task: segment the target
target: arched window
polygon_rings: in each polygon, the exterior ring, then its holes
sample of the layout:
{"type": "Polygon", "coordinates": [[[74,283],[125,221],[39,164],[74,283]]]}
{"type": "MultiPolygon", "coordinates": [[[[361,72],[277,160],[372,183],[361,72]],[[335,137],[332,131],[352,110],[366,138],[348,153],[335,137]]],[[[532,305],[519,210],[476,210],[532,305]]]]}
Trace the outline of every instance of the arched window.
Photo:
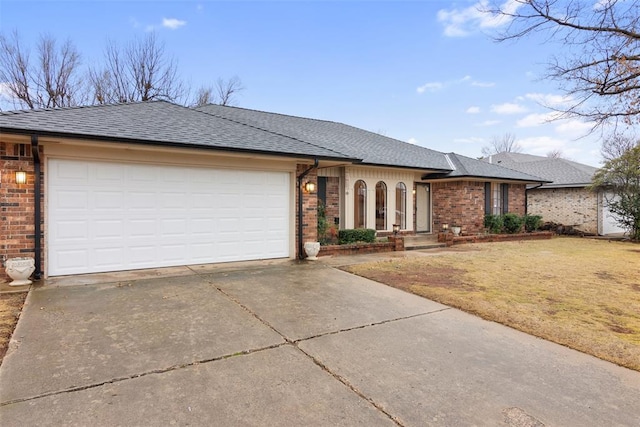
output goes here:
{"type": "Polygon", "coordinates": [[[407,192],[405,183],[399,182],[396,186],[396,209],[395,224],[400,225],[400,229],[406,229],[406,194],[407,192]]]}
{"type": "Polygon", "coordinates": [[[367,191],[366,184],[363,180],[358,180],[354,185],[354,228],[366,228],[366,213],[367,191]]]}
{"type": "Polygon", "coordinates": [[[386,230],[387,206],[386,200],[387,192],[387,185],[381,181],[376,184],[376,199],[375,197],[376,205],[376,230],[386,230]]]}

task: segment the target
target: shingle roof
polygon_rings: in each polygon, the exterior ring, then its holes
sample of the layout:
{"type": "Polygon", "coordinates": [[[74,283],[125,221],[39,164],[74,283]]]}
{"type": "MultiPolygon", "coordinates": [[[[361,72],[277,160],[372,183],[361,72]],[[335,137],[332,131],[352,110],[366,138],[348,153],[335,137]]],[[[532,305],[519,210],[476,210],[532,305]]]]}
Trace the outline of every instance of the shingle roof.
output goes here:
{"type": "Polygon", "coordinates": [[[543,185],[543,187],[582,187],[590,184],[593,176],[597,170],[597,168],[560,158],[551,158],[519,153],[512,153],[504,152],[482,159],[486,162],[489,162],[526,173],[535,175],[543,178],[551,183],[543,185]]]}
{"type": "Polygon", "coordinates": [[[348,155],[287,136],[266,131],[233,121],[213,116],[188,108],[162,101],[147,102],[54,109],[30,110],[0,113],[0,132],[37,132],[43,134],[105,139],[115,141],[198,147],[224,150],[256,152],[336,159],[357,160],[348,155]]]}
{"type": "Polygon", "coordinates": [[[545,181],[533,176],[451,153],[449,155],[340,123],[230,107],[211,105],[193,109],[162,101],[52,109],[1,112],[0,117],[0,133],[17,133],[95,139],[117,143],[122,142],[247,152],[338,160],[348,162],[361,162],[371,165],[409,168],[438,173],[434,178],[476,177],[535,182],[545,181]]]}
{"type": "Polygon", "coordinates": [[[495,179],[514,180],[528,182],[543,182],[546,180],[536,175],[529,174],[514,170],[498,165],[492,164],[476,159],[464,156],[454,153],[448,153],[446,155],[454,169],[443,177],[450,178],[486,178],[495,179]]]}
{"type": "Polygon", "coordinates": [[[365,164],[422,169],[430,169],[447,171],[451,169],[443,154],[439,152],[340,123],[240,108],[216,105],[210,104],[196,109],[218,117],[222,117],[277,133],[285,134],[317,146],[325,147],[361,159],[365,164]]]}

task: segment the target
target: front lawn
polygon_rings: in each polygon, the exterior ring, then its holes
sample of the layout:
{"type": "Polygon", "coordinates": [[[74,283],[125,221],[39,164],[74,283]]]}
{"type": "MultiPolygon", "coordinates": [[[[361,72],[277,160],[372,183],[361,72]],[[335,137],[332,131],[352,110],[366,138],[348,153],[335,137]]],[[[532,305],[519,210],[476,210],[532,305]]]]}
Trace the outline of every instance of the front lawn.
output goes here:
{"type": "Polygon", "coordinates": [[[473,244],[434,256],[399,259],[348,266],[345,270],[428,298],[567,346],[635,370],[640,370],[640,244],[576,238],[555,238],[551,240],[537,241],[473,244]]]}

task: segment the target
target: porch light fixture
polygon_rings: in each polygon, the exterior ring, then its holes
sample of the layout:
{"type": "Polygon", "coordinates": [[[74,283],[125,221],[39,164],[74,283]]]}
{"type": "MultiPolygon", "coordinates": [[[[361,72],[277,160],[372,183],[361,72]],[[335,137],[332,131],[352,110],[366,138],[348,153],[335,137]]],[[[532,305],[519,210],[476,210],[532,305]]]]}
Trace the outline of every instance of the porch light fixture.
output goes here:
{"type": "Polygon", "coordinates": [[[25,184],[27,181],[27,175],[25,171],[20,170],[15,172],[15,178],[16,184],[25,184]]]}
{"type": "Polygon", "coordinates": [[[393,223],[392,228],[394,235],[397,235],[400,230],[400,225],[398,224],[394,224],[393,223]]]}
{"type": "Polygon", "coordinates": [[[304,189],[306,193],[315,193],[316,189],[316,184],[313,182],[309,181],[304,184],[304,189]]]}
{"type": "Polygon", "coordinates": [[[442,230],[446,232],[449,228],[449,224],[447,223],[443,223],[442,226],[442,230]]]}

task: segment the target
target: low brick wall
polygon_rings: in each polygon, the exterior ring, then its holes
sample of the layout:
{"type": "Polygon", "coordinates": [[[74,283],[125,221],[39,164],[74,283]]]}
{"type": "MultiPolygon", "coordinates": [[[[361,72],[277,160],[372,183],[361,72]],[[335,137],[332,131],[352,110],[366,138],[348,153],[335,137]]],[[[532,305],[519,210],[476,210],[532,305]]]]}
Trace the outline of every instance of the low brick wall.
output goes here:
{"type": "Polygon", "coordinates": [[[349,255],[362,254],[379,253],[397,251],[404,251],[404,239],[401,237],[389,237],[389,242],[371,243],[363,243],[343,245],[331,245],[321,246],[318,256],[330,256],[349,255]]]}
{"type": "Polygon", "coordinates": [[[447,246],[451,246],[460,244],[471,243],[497,242],[512,241],[535,240],[551,239],[553,237],[554,233],[547,231],[513,234],[485,234],[471,235],[455,236],[451,233],[438,233],[438,241],[446,243],[447,246]]]}

